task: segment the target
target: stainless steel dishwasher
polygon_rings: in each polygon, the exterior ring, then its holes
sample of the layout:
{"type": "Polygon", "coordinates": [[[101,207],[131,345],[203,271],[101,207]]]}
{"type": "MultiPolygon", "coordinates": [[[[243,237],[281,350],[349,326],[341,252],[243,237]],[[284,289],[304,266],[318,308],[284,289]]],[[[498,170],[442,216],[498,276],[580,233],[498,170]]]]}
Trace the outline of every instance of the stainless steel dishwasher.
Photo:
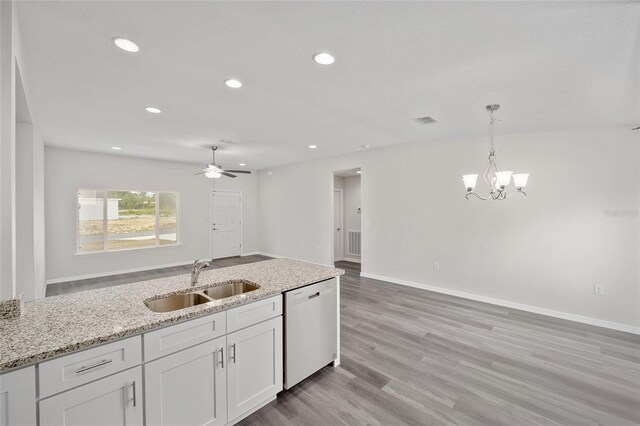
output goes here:
{"type": "Polygon", "coordinates": [[[284,386],[287,390],[336,359],[337,355],[337,319],[338,315],[337,292],[337,279],[334,278],[286,292],[284,300],[285,329],[284,333],[285,355],[284,359],[285,367],[284,386]]]}

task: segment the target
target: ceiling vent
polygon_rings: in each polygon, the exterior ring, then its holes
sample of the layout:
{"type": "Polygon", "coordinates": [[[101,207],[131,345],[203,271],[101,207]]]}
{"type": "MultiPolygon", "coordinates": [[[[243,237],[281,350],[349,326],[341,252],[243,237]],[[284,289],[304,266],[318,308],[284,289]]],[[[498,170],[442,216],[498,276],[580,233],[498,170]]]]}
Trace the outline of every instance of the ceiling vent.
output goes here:
{"type": "Polygon", "coordinates": [[[419,117],[411,119],[420,124],[430,124],[435,123],[438,121],[437,120],[429,116],[425,116],[423,117],[419,117]]]}

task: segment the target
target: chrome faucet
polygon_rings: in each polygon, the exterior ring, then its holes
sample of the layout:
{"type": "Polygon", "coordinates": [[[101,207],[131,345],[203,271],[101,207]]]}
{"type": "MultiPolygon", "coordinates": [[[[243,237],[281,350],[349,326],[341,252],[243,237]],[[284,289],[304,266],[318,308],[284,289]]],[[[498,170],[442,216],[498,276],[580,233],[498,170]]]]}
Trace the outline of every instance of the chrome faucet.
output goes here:
{"type": "Polygon", "coordinates": [[[211,265],[207,262],[202,260],[196,260],[193,264],[191,274],[191,284],[192,286],[196,286],[198,282],[199,275],[202,269],[208,268],[211,265]]]}

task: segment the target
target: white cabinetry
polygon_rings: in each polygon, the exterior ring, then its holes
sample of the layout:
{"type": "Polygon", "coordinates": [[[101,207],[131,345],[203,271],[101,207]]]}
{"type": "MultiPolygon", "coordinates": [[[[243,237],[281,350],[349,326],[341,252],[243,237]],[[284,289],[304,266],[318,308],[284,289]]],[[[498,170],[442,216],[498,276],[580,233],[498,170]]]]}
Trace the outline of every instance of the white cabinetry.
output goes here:
{"type": "Polygon", "coordinates": [[[227,376],[228,384],[228,415],[230,421],[234,421],[239,417],[273,398],[282,388],[283,383],[282,338],[282,316],[272,319],[227,335],[227,344],[229,355],[227,376]]]}
{"type": "Polygon", "coordinates": [[[115,426],[119,425],[134,426],[143,425],[143,411],[141,390],[142,378],[142,367],[137,367],[76,388],[40,401],[40,425],[63,426],[100,426],[104,425],[115,426]]]}
{"type": "Polygon", "coordinates": [[[135,336],[52,359],[39,364],[39,394],[36,394],[36,366],[0,374],[0,426],[40,425],[45,426],[138,426],[142,425],[221,426],[235,423],[274,399],[283,386],[282,295],[273,297],[156,330],[140,336],[135,336]],[[39,407],[39,423],[36,422],[36,406],[39,407]]]}
{"type": "Polygon", "coordinates": [[[0,426],[31,426],[36,424],[36,395],[35,366],[29,367],[0,375],[0,426]]]}
{"type": "Polygon", "coordinates": [[[178,352],[145,365],[145,393],[146,421],[148,425],[214,426],[227,424],[226,389],[225,336],[178,352]]]}

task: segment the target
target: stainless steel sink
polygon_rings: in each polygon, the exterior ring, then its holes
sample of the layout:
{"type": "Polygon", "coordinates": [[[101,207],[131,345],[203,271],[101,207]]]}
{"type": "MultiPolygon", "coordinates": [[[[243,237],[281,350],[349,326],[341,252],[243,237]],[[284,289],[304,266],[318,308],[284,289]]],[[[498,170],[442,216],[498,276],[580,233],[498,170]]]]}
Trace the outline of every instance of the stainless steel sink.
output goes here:
{"type": "Polygon", "coordinates": [[[208,288],[203,290],[205,294],[213,299],[217,300],[225,298],[242,294],[249,292],[254,291],[261,287],[256,284],[252,283],[248,281],[237,281],[213,287],[208,288]]]}
{"type": "Polygon", "coordinates": [[[242,294],[259,289],[260,286],[251,282],[240,280],[208,288],[200,291],[174,295],[144,302],[151,311],[160,313],[173,311],[183,309],[242,294]]]}
{"type": "Polygon", "coordinates": [[[179,294],[144,302],[152,312],[168,312],[186,308],[210,302],[213,300],[200,293],[188,293],[186,294],[179,294]]]}

